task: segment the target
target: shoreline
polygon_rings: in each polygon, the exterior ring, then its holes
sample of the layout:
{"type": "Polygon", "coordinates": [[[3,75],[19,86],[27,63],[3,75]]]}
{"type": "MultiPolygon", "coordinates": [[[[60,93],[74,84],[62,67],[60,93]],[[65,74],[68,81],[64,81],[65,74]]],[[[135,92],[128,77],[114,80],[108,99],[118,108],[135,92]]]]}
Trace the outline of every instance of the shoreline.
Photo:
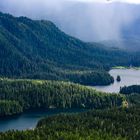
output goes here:
{"type": "Polygon", "coordinates": [[[129,69],[140,70],[140,67],[136,67],[128,66],[130,67],[124,66],[114,66],[116,67],[112,67],[112,69],[129,69]]]}

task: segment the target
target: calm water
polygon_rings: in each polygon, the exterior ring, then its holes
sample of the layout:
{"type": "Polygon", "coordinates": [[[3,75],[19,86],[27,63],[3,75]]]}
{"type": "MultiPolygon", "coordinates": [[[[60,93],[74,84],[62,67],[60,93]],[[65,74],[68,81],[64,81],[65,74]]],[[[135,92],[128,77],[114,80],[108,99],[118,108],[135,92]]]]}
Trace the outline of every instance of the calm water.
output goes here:
{"type": "Polygon", "coordinates": [[[115,81],[114,83],[108,86],[96,86],[95,88],[100,91],[108,92],[113,93],[118,93],[120,91],[120,87],[134,85],[139,84],[140,86],[140,70],[130,69],[114,69],[109,72],[113,77],[114,77],[115,81]],[[116,81],[117,75],[120,75],[121,79],[121,82],[118,82],[116,81]]]}
{"type": "Polygon", "coordinates": [[[37,123],[40,119],[45,117],[46,116],[50,116],[62,113],[73,113],[87,111],[83,109],[64,109],[66,110],[54,109],[47,110],[41,109],[37,109],[39,110],[31,110],[24,113],[23,114],[12,117],[2,118],[0,120],[0,131],[3,132],[11,129],[18,130],[22,130],[35,128],[35,127],[37,123]]]}

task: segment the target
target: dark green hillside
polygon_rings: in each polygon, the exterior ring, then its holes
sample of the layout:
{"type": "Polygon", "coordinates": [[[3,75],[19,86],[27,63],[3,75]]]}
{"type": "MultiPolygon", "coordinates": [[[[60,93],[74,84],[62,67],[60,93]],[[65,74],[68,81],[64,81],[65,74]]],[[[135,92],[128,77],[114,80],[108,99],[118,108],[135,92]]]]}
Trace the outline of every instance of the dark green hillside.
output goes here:
{"type": "Polygon", "coordinates": [[[134,85],[130,86],[126,87],[127,86],[121,87],[120,92],[120,93],[128,95],[133,93],[137,93],[140,94],[140,85],[134,85]]]}
{"type": "Polygon", "coordinates": [[[37,126],[34,130],[18,131],[9,131],[4,133],[0,133],[0,139],[3,140],[20,140],[18,139],[25,140],[77,140],[139,140],[140,136],[140,109],[136,108],[132,108],[128,109],[115,109],[90,111],[85,113],[82,113],[74,115],[63,115],[63,114],[43,119],[39,122],[37,126]]]}
{"type": "MultiPolygon", "coordinates": [[[[58,80],[62,80],[76,82],[83,84],[94,85],[105,85],[114,82],[111,76],[107,74],[106,70],[113,66],[120,65],[124,65],[129,66],[131,63],[133,66],[133,59],[130,54],[124,52],[117,49],[105,49],[103,45],[96,43],[85,43],[75,38],[69,36],[64,33],[57,28],[53,23],[49,21],[38,20],[32,20],[25,17],[21,17],[17,18],[7,14],[0,13],[0,76],[5,77],[16,77],[40,79],[58,80]]],[[[134,63],[134,65],[139,65],[139,63],[134,63]]],[[[135,57],[135,62],[137,59],[135,57]]]]}
{"type": "Polygon", "coordinates": [[[75,84],[62,82],[49,81],[33,80],[19,80],[5,79],[1,79],[0,82],[0,116],[10,115],[21,112],[28,109],[37,108],[77,108],[98,109],[109,108],[114,107],[123,106],[123,102],[125,101],[125,97],[121,95],[111,94],[107,94],[96,91],[94,89],[88,88],[87,87],[75,84]]]}
{"type": "Polygon", "coordinates": [[[127,95],[126,96],[128,103],[130,107],[132,106],[136,107],[140,107],[140,94],[134,93],[133,94],[127,95]]]}
{"type": "Polygon", "coordinates": [[[120,93],[126,96],[127,100],[129,104],[129,106],[133,106],[140,107],[140,85],[133,85],[131,86],[126,86],[128,87],[125,86],[120,89],[120,93]]]}
{"type": "Polygon", "coordinates": [[[14,101],[13,99],[13,101],[7,100],[0,100],[0,117],[3,116],[8,116],[21,113],[22,111],[23,113],[23,108],[19,103],[18,101],[14,101]]]}

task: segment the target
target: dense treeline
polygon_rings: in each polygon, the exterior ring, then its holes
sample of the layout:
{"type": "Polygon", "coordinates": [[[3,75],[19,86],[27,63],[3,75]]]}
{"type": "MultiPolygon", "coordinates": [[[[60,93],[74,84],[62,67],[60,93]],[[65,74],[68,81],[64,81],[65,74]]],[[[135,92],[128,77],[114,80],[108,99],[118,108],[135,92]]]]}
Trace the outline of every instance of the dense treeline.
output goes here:
{"type": "Polygon", "coordinates": [[[6,14],[0,13],[0,77],[28,78],[41,79],[70,81],[83,84],[96,85],[104,85],[109,84],[113,82],[112,77],[104,70],[109,70],[112,66],[123,65],[128,66],[130,65],[139,66],[139,56],[135,55],[135,58],[133,55],[118,49],[105,48],[103,45],[96,43],[85,43],[75,38],[69,36],[59,30],[52,22],[48,21],[41,21],[33,20],[23,17],[16,18],[10,15],[6,14]]]}
{"type": "Polygon", "coordinates": [[[79,83],[83,85],[93,85],[91,86],[100,85],[108,85],[114,82],[114,78],[107,73],[102,71],[97,71],[99,72],[95,71],[84,71],[86,72],[82,71],[84,72],[76,72],[72,73],[72,72],[65,73],[65,78],[75,83],[79,83]]]}
{"type": "Polygon", "coordinates": [[[128,95],[127,94],[137,93],[140,94],[140,85],[131,85],[133,86],[129,86],[127,87],[125,86],[120,88],[120,93],[128,95]]]}
{"type": "Polygon", "coordinates": [[[128,106],[131,107],[140,107],[140,85],[134,85],[130,86],[127,86],[129,87],[125,86],[120,88],[120,93],[126,96],[127,99],[126,99],[128,103],[128,106]]]}
{"type": "Polygon", "coordinates": [[[67,140],[139,140],[140,134],[140,109],[136,108],[132,108],[128,109],[115,109],[91,111],[84,113],[69,115],[65,115],[63,114],[43,119],[39,122],[37,126],[34,130],[18,131],[9,131],[4,133],[0,133],[0,139],[3,140],[19,140],[17,139],[26,140],[42,140],[46,139],[51,140],[58,140],[62,139],[67,140]]]}
{"type": "Polygon", "coordinates": [[[19,103],[19,109],[20,111],[22,106],[23,110],[33,108],[38,108],[42,107],[47,108],[85,108],[98,109],[109,108],[118,106],[122,106],[124,101],[125,101],[125,97],[121,95],[111,94],[107,94],[96,91],[93,89],[82,86],[75,84],[62,82],[50,81],[29,80],[17,80],[5,79],[1,79],[0,82],[0,100],[2,100],[15,101],[19,103]]]}
{"type": "Polygon", "coordinates": [[[17,101],[12,101],[4,100],[0,100],[0,117],[3,116],[5,116],[17,114],[22,112],[23,110],[23,109],[17,101]]]}
{"type": "Polygon", "coordinates": [[[55,72],[49,75],[44,73],[36,74],[34,74],[30,76],[28,76],[29,80],[30,78],[33,79],[45,79],[43,80],[47,79],[56,80],[70,81],[74,83],[78,83],[84,85],[89,85],[93,86],[98,85],[108,85],[114,82],[114,78],[107,73],[108,72],[103,71],[99,70],[101,71],[95,71],[97,70],[91,71],[72,71],[68,70],[70,71],[59,71],[55,73],[55,72]]]}
{"type": "Polygon", "coordinates": [[[132,94],[130,94],[126,95],[127,101],[129,105],[129,107],[140,107],[140,94],[134,93],[132,94]]]}

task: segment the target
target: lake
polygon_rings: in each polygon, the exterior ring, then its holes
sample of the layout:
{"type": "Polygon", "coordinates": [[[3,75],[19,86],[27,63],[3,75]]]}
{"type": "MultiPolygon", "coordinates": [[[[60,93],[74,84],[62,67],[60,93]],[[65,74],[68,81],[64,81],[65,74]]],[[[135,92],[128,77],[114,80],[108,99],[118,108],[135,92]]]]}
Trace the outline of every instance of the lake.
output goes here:
{"type": "MultiPolygon", "coordinates": [[[[40,119],[45,117],[46,116],[50,116],[62,113],[73,113],[86,111],[87,110],[77,109],[64,109],[66,110],[54,109],[47,110],[41,109],[37,109],[39,110],[32,110],[25,112],[20,115],[19,115],[12,117],[8,117],[0,119],[0,131],[4,132],[5,131],[10,130],[8,129],[22,130],[35,128],[35,127],[37,123],[40,119]]],[[[113,77],[114,77],[115,81],[114,83],[108,86],[96,86],[95,88],[100,91],[108,92],[113,93],[118,93],[121,87],[125,85],[127,86],[136,84],[140,84],[140,70],[130,69],[114,69],[109,72],[113,77]],[[118,82],[116,81],[117,75],[120,75],[121,79],[121,82],[118,82]]]]}
{"type": "Polygon", "coordinates": [[[10,117],[0,118],[0,132],[4,132],[10,130],[10,129],[19,130],[32,129],[36,127],[38,121],[43,118],[47,116],[50,116],[62,113],[76,113],[86,111],[85,109],[48,109],[50,110],[46,109],[37,109],[39,110],[35,109],[37,110],[30,110],[25,112],[20,115],[18,115],[10,117]]]}
{"type": "Polygon", "coordinates": [[[110,74],[110,75],[114,77],[115,81],[114,83],[108,86],[95,86],[96,89],[100,91],[112,93],[119,93],[120,89],[120,87],[134,85],[140,85],[140,70],[132,69],[113,69],[109,72],[110,74]],[[121,77],[121,82],[117,82],[116,79],[118,75],[121,77]]]}

